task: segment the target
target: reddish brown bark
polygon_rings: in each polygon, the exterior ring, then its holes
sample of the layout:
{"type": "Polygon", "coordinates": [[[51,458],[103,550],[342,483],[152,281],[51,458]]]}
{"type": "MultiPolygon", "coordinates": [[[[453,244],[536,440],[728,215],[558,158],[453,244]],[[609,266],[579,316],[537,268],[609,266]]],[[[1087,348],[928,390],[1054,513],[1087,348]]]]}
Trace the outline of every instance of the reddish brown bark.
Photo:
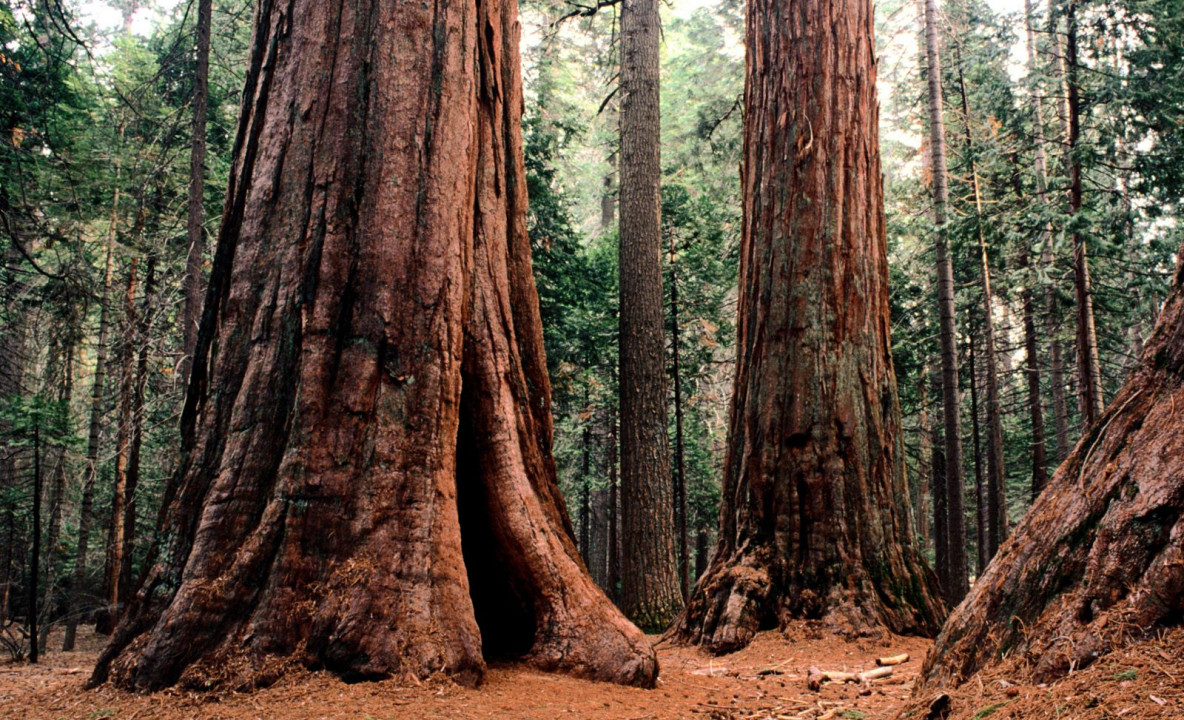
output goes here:
{"type": "Polygon", "coordinates": [[[472,0],[444,5],[263,0],[259,8],[232,175],[182,422],[182,466],[162,525],[166,535],[146,579],[91,678],[149,691],[172,683],[249,685],[267,681],[286,660],[332,670],[348,678],[414,677],[443,672],[470,683],[482,678],[486,656],[515,657],[543,669],[638,685],[654,683],[657,659],[645,637],[622,617],[584,571],[559,494],[551,452],[550,393],[526,232],[517,8],[513,0],[472,0]]]}
{"type": "Polygon", "coordinates": [[[838,633],[859,634],[885,627],[897,632],[933,632],[943,616],[935,577],[922,561],[911,539],[910,509],[900,446],[900,413],[889,347],[889,308],[870,0],[836,0],[808,3],[754,0],[748,7],[745,107],[744,218],[741,249],[738,356],[723,482],[719,545],[675,630],[676,637],[721,653],[745,646],[759,628],[780,625],[792,617],[820,618],[838,633]]]}
{"type": "Polygon", "coordinates": [[[127,545],[126,540],[129,462],[131,456],[133,413],[133,395],[136,384],[135,376],[137,355],[135,345],[135,333],[130,331],[139,324],[136,317],[135,299],[137,282],[138,258],[133,257],[129,266],[126,292],[124,296],[124,337],[119,354],[120,380],[117,398],[118,413],[115,470],[107,538],[104,589],[105,610],[97,625],[98,632],[111,633],[121,603],[125,601],[126,586],[120,582],[127,545]]]}
{"type": "Polygon", "coordinates": [[[948,622],[924,665],[923,682],[930,685],[957,685],[1005,653],[1011,662],[1027,667],[1036,679],[1046,680],[1085,665],[1124,642],[1146,636],[1162,624],[1178,622],[1184,606],[1184,423],[1179,408],[1184,407],[1184,264],[1176,269],[1173,289],[1142,356],[1140,367],[1059,469],[992,564],[948,622]]]}

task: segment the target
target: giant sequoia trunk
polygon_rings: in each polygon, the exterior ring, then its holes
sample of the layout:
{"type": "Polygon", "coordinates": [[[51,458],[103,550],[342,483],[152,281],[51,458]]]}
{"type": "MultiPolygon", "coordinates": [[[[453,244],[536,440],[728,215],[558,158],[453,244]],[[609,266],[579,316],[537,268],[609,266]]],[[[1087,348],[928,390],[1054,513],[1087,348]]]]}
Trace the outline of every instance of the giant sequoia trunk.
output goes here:
{"type": "Polygon", "coordinates": [[[555,480],[547,377],[525,225],[517,8],[513,0],[475,0],[446,4],[262,0],[259,8],[230,185],[182,422],[182,464],[163,523],[164,544],[96,668],[92,684],[110,677],[123,686],[149,690],[173,683],[259,682],[284,658],[356,679],[450,674],[462,681],[479,681],[488,656],[519,657],[537,667],[637,685],[653,684],[657,669],[652,648],[593,584],[579,558],[555,480]]]}
{"type": "Polygon", "coordinates": [[[820,618],[838,632],[856,634],[885,626],[896,632],[933,632],[943,616],[936,581],[912,542],[900,436],[900,414],[889,348],[889,310],[870,0],[795,1],[753,0],[748,7],[745,108],[744,221],[741,252],[738,360],[723,481],[719,545],[675,630],[679,638],[721,653],[745,646],[759,628],[775,626],[791,617],[820,618]]]}
{"type": "Polygon", "coordinates": [[[1136,372],[1058,470],[1017,529],[944,628],[923,669],[924,681],[930,684],[957,684],[1004,653],[1031,668],[1036,679],[1051,679],[1073,667],[1082,667],[1128,639],[1141,637],[1163,624],[1178,623],[1184,610],[1184,388],[1184,266],[1177,267],[1174,286],[1136,372]]]}

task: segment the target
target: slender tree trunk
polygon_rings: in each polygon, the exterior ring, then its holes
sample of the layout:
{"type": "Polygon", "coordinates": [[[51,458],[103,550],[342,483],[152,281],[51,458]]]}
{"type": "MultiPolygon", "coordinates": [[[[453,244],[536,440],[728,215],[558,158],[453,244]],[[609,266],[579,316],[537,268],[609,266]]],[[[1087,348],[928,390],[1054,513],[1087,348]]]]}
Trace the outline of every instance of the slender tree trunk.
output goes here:
{"type": "Polygon", "coordinates": [[[1077,151],[1080,140],[1080,96],[1077,30],[1077,0],[1068,0],[1066,13],[1067,35],[1065,60],[1068,109],[1067,161],[1069,172],[1069,194],[1074,256],[1074,280],[1076,304],[1076,333],[1079,400],[1082,413],[1083,433],[1094,426],[1103,406],[1103,401],[1086,238],[1080,227],[1083,193],[1082,165],[1077,151]]]}
{"type": "Polygon", "coordinates": [[[922,682],[929,685],[958,685],[1005,654],[1015,670],[1006,675],[1022,682],[1045,682],[1091,663],[1128,641],[1155,636],[1162,626],[1179,624],[1184,585],[1184,414],[1184,262],[1174,272],[1173,286],[1136,372],[1055,474],[991,566],[947,623],[922,668],[922,682]]]}
{"type": "Polygon", "coordinates": [[[614,608],[585,571],[558,488],[553,460],[550,394],[526,228],[517,4],[477,0],[443,4],[263,0],[259,7],[227,199],[182,417],[181,467],[164,524],[171,531],[96,666],[91,685],[108,679],[137,690],[208,682],[213,671],[232,687],[268,682],[287,661],[329,669],[348,679],[449,675],[465,683],[479,682],[488,657],[518,658],[538,668],[652,687],[658,668],[650,642],[614,608]]]}
{"type": "Polygon", "coordinates": [[[619,261],[620,275],[619,304],[622,522],[622,534],[629,539],[622,547],[622,602],[626,615],[645,630],[659,630],[666,627],[682,606],[679,588],[673,493],[667,427],[662,278],[661,273],[660,187],[659,24],[658,0],[623,0],[621,18],[620,221],[619,261]]]}
{"type": "Polygon", "coordinates": [[[933,632],[943,616],[936,581],[913,544],[900,430],[900,413],[890,352],[888,278],[876,107],[872,1],[840,0],[800,3],[778,0],[754,0],[748,4],[743,187],[744,214],[741,238],[737,362],[721,499],[719,545],[675,630],[677,637],[721,653],[745,646],[759,628],[782,624],[794,617],[821,618],[832,630],[850,636],[883,626],[897,632],[933,632]]]}
{"type": "MultiPolygon", "coordinates": [[[[949,586],[950,566],[949,531],[950,522],[948,496],[948,485],[945,474],[948,466],[945,456],[945,447],[942,423],[934,422],[931,427],[931,488],[933,519],[933,541],[936,573],[940,584],[943,589],[949,586]]],[[[933,396],[940,398],[942,389],[940,372],[930,367],[927,372],[933,389],[933,396]]]]}
{"type": "Polygon", "coordinates": [[[29,655],[29,663],[39,662],[38,599],[40,580],[41,529],[43,480],[42,476],[40,420],[38,417],[34,426],[33,465],[32,532],[31,552],[27,600],[27,634],[30,642],[29,655]]]}
{"type": "Polygon", "coordinates": [[[920,458],[917,464],[917,497],[915,517],[919,546],[923,552],[928,550],[931,544],[929,491],[932,474],[931,419],[929,411],[929,398],[927,377],[922,377],[920,385],[919,439],[920,451],[920,458]]]}
{"type": "MultiPolygon", "coordinates": [[[[65,447],[60,445],[55,450],[52,466],[52,482],[49,500],[49,520],[46,539],[47,556],[46,581],[46,589],[44,595],[44,608],[53,609],[57,580],[55,574],[59,568],[62,551],[61,547],[62,507],[64,503],[66,479],[66,470],[65,447]]],[[[73,372],[75,337],[75,326],[71,320],[66,329],[66,338],[61,352],[64,357],[61,367],[62,376],[58,397],[68,414],[73,392],[73,372]]],[[[52,623],[46,622],[42,625],[39,642],[43,652],[47,649],[48,636],[52,623]]],[[[0,625],[4,621],[0,617],[0,625]]]]}
{"type": "MultiPolygon", "coordinates": [[[[1030,254],[1027,248],[1021,248],[1020,257],[1021,268],[1028,277],[1021,292],[1026,358],[1026,376],[1028,387],[1029,414],[1032,427],[1032,496],[1033,500],[1047,483],[1048,475],[1047,445],[1044,424],[1044,410],[1042,393],[1035,304],[1032,285],[1035,278],[1031,270],[1030,254]]],[[[1045,144],[1043,88],[1034,84],[1031,94],[1035,150],[1036,195],[1041,207],[1047,211],[1049,205],[1047,186],[1047,164],[1045,144]]],[[[1038,74],[1033,0],[1025,0],[1025,44],[1029,74],[1038,74]]],[[[1054,270],[1051,220],[1043,225],[1039,238],[1042,266],[1051,277],[1054,270]]],[[[1052,344],[1055,295],[1050,284],[1044,287],[1044,331],[1052,344]]]]}
{"type": "Polygon", "coordinates": [[[997,544],[996,539],[992,536],[995,530],[988,516],[988,504],[987,491],[981,459],[980,416],[978,397],[978,374],[976,366],[976,355],[973,337],[967,339],[969,366],[968,371],[970,383],[973,461],[975,473],[977,570],[980,576],[989,561],[991,547],[997,544]]]}
{"type": "Polygon", "coordinates": [[[929,134],[932,159],[939,316],[939,337],[941,349],[942,387],[948,512],[949,516],[949,582],[945,589],[947,603],[957,605],[968,589],[964,510],[963,463],[956,341],[956,326],[953,272],[947,233],[948,176],[946,163],[940,57],[935,0],[925,0],[925,25],[928,84],[929,134]]]}
{"type": "Polygon", "coordinates": [[[616,413],[610,408],[607,468],[609,491],[607,579],[608,592],[613,601],[620,606],[621,600],[620,586],[621,580],[620,513],[620,498],[617,453],[618,434],[616,413]]]}
{"type": "Polygon", "coordinates": [[[138,355],[135,384],[132,397],[132,433],[126,477],[126,491],[125,516],[123,523],[124,533],[124,548],[121,554],[122,562],[120,567],[118,596],[126,600],[130,599],[133,588],[132,572],[134,559],[133,554],[136,540],[137,494],[140,472],[144,416],[145,395],[148,372],[148,355],[151,306],[154,300],[156,281],[156,256],[148,257],[142,304],[137,332],[138,355]]]}
{"type": "Polygon", "coordinates": [[[683,426],[683,407],[681,389],[679,304],[674,235],[672,230],[669,238],[672,344],[672,376],[675,421],[674,490],[675,530],[678,544],[679,578],[682,597],[685,602],[690,597],[690,563],[688,543],[687,502],[685,458],[683,426]]]}
{"type": "Polygon", "coordinates": [[[699,580],[705,572],[709,562],[711,550],[710,545],[709,531],[707,527],[701,526],[697,529],[696,537],[696,555],[694,575],[695,583],[699,580]]]}
{"type": "Polygon", "coordinates": [[[85,475],[79,511],[78,536],[62,651],[73,651],[75,644],[77,628],[83,610],[87,563],[95,487],[97,481],[107,363],[107,349],[110,318],[109,302],[113,268],[113,255],[120,190],[116,188],[113,198],[103,288],[100,299],[101,306],[99,332],[95,352],[95,368],[92,388],[85,475]]]}
{"type": "Polygon", "coordinates": [[[617,161],[618,153],[614,150],[609,155],[606,161],[610,168],[605,174],[602,181],[600,204],[600,233],[606,233],[613,228],[616,217],[616,191],[614,175],[614,171],[617,161]]]}
{"type": "Polygon", "coordinates": [[[188,248],[183,286],[184,298],[182,312],[183,355],[178,374],[183,381],[187,381],[196,345],[204,288],[202,273],[204,253],[204,197],[208,87],[212,0],[197,0],[197,13],[195,27],[195,44],[196,62],[192,103],[193,111],[188,199],[187,230],[188,248]]]}
{"type": "MultiPolygon", "coordinates": [[[[986,387],[988,516],[990,531],[987,536],[986,558],[989,562],[1008,535],[1009,521],[1007,509],[1000,394],[998,376],[998,364],[989,255],[983,227],[983,201],[973,146],[968,98],[959,50],[957,58],[958,76],[964,124],[964,138],[969,159],[979,253],[979,276],[983,308],[984,375],[986,387]]],[[[985,568],[980,551],[979,573],[985,568]]]]}
{"type": "Polygon", "coordinates": [[[588,387],[584,387],[584,407],[581,414],[586,416],[581,433],[581,464],[580,497],[579,515],[580,519],[579,536],[579,550],[586,566],[591,566],[590,557],[591,539],[591,414],[589,404],[588,387]]]}
{"type": "Polygon", "coordinates": [[[120,379],[117,403],[118,412],[115,469],[106,551],[104,586],[105,607],[95,630],[104,634],[110,633],[119,614],[119,604],[125,600],[120,594],[120,578],[125,547],[128,470],[132,439],[133,405],[137,354],[135,329],[138,325],[135,302],[139,258],[133,257],[128,270],[127,288],[124,299],[124,336],[120,346],[120,379]]]}

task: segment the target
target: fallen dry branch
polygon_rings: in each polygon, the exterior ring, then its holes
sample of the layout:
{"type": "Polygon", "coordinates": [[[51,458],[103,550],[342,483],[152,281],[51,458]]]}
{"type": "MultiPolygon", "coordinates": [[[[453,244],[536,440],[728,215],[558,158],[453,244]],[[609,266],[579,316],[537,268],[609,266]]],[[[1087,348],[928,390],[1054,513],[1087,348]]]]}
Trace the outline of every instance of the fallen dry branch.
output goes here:
{"type": "Polygon", "coordinates": [[[867,684],[874,680],[890,677],[893,673],[893,667],[880,667],[862,672],[852,672],[828,670],[821,670],[816,667],[810,667],[807,676],[807,686],[812,691],[818,692],[824,683],[829,682],[854,683],[867,684]]]}
{"type": "Polygon", "coordinates": [[[893,666],[905,663],[910,659],[910,655],[907,653],[900,653],[902,654],[878,658],[876,661],[877,666],[893,666]]]}

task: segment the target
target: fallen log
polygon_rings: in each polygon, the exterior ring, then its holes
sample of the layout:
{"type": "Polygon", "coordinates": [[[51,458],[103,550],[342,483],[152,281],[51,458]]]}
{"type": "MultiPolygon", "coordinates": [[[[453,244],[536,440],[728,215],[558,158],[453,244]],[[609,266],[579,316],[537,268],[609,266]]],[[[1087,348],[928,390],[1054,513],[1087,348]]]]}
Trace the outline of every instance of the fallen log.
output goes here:
{"type": "Polygon", "coordinates": [[[876,661],[877,666],[892,666],[902,664],[906,662],[910,659],[910,655],[906,652],[901,654],[879,658],[876,661]]]}
{"type": "Polygon", "coordinates": [[[824,683],[829,682],[855,683],[866,684],[873,680],[889,677],[893,674],[893,667],[880,667],[862,672],[855,672],[824,670],[811,666],[808,671],[807,686],[812,691],[818,692],[824,683]]]}

